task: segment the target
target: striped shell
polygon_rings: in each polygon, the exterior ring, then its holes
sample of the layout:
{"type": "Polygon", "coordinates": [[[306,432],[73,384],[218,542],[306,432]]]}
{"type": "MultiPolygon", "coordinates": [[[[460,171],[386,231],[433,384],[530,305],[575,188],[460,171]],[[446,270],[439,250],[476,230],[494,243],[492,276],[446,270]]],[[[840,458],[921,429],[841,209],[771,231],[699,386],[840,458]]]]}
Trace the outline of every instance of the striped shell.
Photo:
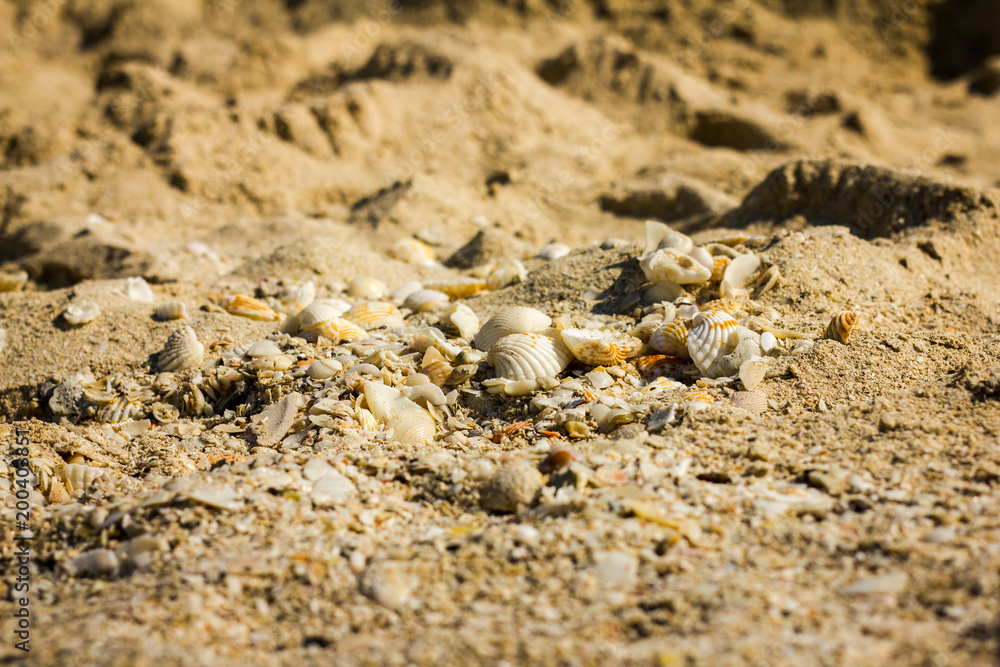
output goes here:
{"type": "Polygon", "coordinates": [[[436,423],[431,415],[425,410],[414,404],[414,408],[400,412],[386,422],[386,428],[393,431],[391,439],[396,442],[413,445],[426,444],[433,441],[437,428],[436,423]]]}
{"type": "Polygon", "coordinates": [[[571,328],[560,331],[562,341],[576,359],[585,364],[593,366],[606,366],[619,364],[627,358],[636,354],[642,347],[641,340],[625,333],[612,330],[603,330],[571,328]]]}
{"type": "Polygon", "coordinates": [[[827,329],[827,338],[846,344],[848,341],[852,332],[858,321],[860,314],[852,311],[844,311],[833,317],[827,329]]]}
{"type": "Polygon", "coordinates": [[[711,276],[711,270],[696,260],[684,254],[665,249],[661,249],[654,252],[640,261],[640,265],[647,279],[651,282],[669,281],[677,285],[693,284],[707,282],[711,276]]]}
{"type": "Polygon", "coordinates": [[[204,345],[199,341],[195,332],[190,326],[184,326],[171,333],[158,357],[158,365],[160,370],[172,372],[200,366],[203,360],[204,345]]]}
{"type": "Polygon", "coordinates": [[[489,289],[487,280],[469,277],[460,277],[455,279],[434,281],[424,283],[424,288],[441,292],[447,295],[451,300],[455,300],[473,296],[489,289]]]}
{"type": "Polygon", "coordinates": [[[424,355],[421,364],[421,373],[425,375],[431,382],[439,387],[443,386],[450,377],[454,368],[437,348],[429,347],[424,355]]]}
{"type": "Polygon", "coordinates": [[[312,303],[315,297],[316,289],[314,282],[310,280],[301,285],[293,286],[286,288],[285,292],[281,299],[283,305],[287,307],[291,312],[296,313],[312,303]]]}
{"type": "Polygon", "coordinates": [[[532,333],[541,331],[551,326],[552,320],[545,314],[531,307],[514,306],[502,309],[482,326],[474,338],[474,345],[478,350],[489,351],[495,342],[505,336],[516,333],[532,333]]]}
{"type": "Polygon", "coordinates": [[[681,395],[681,401],[688,410],[695,411],[707,408],[714,403],[714,399],[712,395],[703,389],[693,388],[681,395]]]}
{"type": "Polygon", "coordinates": [[[738,301],[730,299],[716,299],[706,303],[701,306],[700,311],[707,314],[720,311],[734,316],[738,313],[745,310],[745,306],[738,301]]]}
{"type": "Polygon", "coordinates": [[[717,311],[710,313],[699,313],[693,320],[694,327],[688,332],[688,352],[701,373],[709,377],[719,377],[718,363],[722,357],[731,353],[739,343],[738,322],[728,314],[722,311],[717,311]]]}
{"type": "Polygon", "coordinates": [[[638,358],[635,362],[636,368],[645,380],[649,382],[661,377],[673,377],[679,374],[682,367],[687,365],[685,361],[675,356],[661,355],[647,355],[638,358]]]}
{"type": "Polygon", "coordinates": [[[718,282],[722,280],[725,272],[731,261],[730,257],[723,255],[713,256],[713,262],[712,273],[710,279],[713,282],[718,282]]]}
{"type": "Polygon", "coordinates": [[[298,314],[299,324],[298,335],[315,344],[320,337],[326,337],[337,343],[356,340],[365,337],[364,329],[354,323],[340,317],[337,308],[321,303],[313,303],[298,314]]]}
{"type": "Polygon", "coordinates": [[[66,486],[67,490],[71,492],[76,490],[85,489],[89,487],[99,479],[108,477],[108,470],[103,468],[94,467],[83,464],[75,463],[68,463],[61,466],[57,473],[59,477],[66,486]]]}
{"type": "Polygon", "coordinates": [[[0,292],[6,292],[17,291],[24,287],[28,280],[28,273],[22,270],[17,272],[9,273],[4,272],[0,274],[0,292]]]}
{"type": "Polygon", "coordinates": [[[649,345],[655,350],[664,354],[684,358],[689,358],[687,343],[688,337],[688,328],[682,320],[673,320],[654,331],[649,340],[649,345]]]}
{"type": "Polygon", "coordinates": [[[516,380],[533,380],[540,377],[556,377],[572,361],[573,357],[569,350],[559,341],[553,338],[535,333],[514,333],[500,339],[491,347],[488,360],[495,369],[497,378],[516,380]]]}
{"type": "Polygon", "coordinates": [[[365,329],[384,328],[393,328],[403,325],[403,315],[395,306],[387,302],[372,301],[355,306],[347,311],[343,317],[359,325],[365,329]]]}
{"type": "Polygon", "coordinates": [[[736,391],[732,397],[732,401],[735,406],[755,414],[760,414],[769,408],[767,396],[763,391],[758,390],[736,391]]]}
{"type": "Polygon", "coordinates": [[[183,319],[187,317],[187,313],[186,304],[182,301],[176,300],[163,303],[157,309],[155,315],[157,319],[166,321],[167,320],[183,319]]]}
{"type": "Polygon", "coordinates": [[[224,297],[221,301],[221,305],[223,309],[230,314],[254,320],[263,321],[271,321],[280,319],[278,315],[265,303],[256,299],[242,295],[231,295],[224,297]]]}

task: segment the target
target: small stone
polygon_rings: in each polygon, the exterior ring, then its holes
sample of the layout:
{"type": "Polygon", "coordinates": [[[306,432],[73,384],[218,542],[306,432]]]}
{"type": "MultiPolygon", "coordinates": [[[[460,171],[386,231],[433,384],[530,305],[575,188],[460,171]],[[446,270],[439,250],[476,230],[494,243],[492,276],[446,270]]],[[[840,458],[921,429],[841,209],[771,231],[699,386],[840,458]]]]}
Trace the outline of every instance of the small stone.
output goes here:
{"type": "Polygon", "coordinates": [[[820,490],[832,496],[837,497],[841,495],[847,491],[849,486],[847,481],[829,474],[813,470],[808,472],[806,478],[807,484],[812,487],[820,490]]]}
{"type": "Polygon", "coordinates": [[[592,434],[590,429],[585,422],[572,420],[567,422],[563,425],[569,438],[576,439],[580,439],[589,437],[592,434]]]}
{"type": "Polygon", "coordinates": [[[303,467],[303,477],[308,481],[314,482],[329,473],[336,471],[331,465],[321,458],[311,458],[303,467]]]}
{"type": "Polygon", "coordinates": [[[733,483],[732,477],[727,472],[721,471],[712,471],[708,472],[702,473],[696,476],[698,480],[719,484],[729,484],[733,483]]]}
{"type": "Polygon", "coordinates": [[[377,603],[390,609],[398,610],[405,606],[410,599],[420,581],[410,573],[404,563],[396,562],[381,562],[367,566],[359,576],[359,589],[363,595],[377,603]]]}
{"type": "Polygon", "coordinates": [[[211,508],[231,510],[238,509],[241,505],[240,495],[234,489],[227,487],[202,486],[191,489],[184,494],[187,499],[211,508]]]}
{"type": "Polygon", "coordinates": [[[525,461],[518,460],[502,464],[480,489],[480,502],[484,509],[501,512],[516,512],[522,506],[531,506],[545,482],[541,473],[525,461]]]}
{"type": "Polygon", "coordinates": [[[119,561],[114,551],[107,549],[93,549],[78,556],[65,564],[65,568],[70,575],[76,577],[93,576],[91,577],[113,576],[118,572],[119,561]]]}
{"type": "Polygon", "coordinates": [[[884,594],[890,595],[900,594],[907,588],[909,581],[908,575],[902,570],[881,575],[861,579],[840,589],[841,594],[848,595],[884,594]]]}

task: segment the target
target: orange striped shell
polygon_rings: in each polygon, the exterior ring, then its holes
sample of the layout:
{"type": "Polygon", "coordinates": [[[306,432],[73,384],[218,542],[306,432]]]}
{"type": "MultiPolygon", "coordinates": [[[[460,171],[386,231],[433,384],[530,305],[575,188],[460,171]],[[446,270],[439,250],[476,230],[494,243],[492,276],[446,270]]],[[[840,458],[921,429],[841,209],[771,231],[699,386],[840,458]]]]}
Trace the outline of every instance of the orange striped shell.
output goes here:
{"type": "Polygon", "coordinates": [[[571,328],[561,330],[560,334],[562,341],[578,361],[591,366],[608,366],[617,365],[638,352],[642,346],[641,340],[620,331],[571,328]]]}
{"type": "Polygon", "coordinates": [[[431,281],[424,284],[424,288],[439,291],[445,293],[451,300],[455,300],[473,296],[489,289],[487,280],[468,277],[460,277],[455,279],[436,281],[431,281]]]}
{"type": "Polygon", "coordinates": [[[860,314],[852,311],[844,311],[833,317],[829,325],[827,331],[827,337],[845,344],[847,343],[854,328],[859,320],[860,314]]]}
{"type": "Polygon", "coordinates": [[[397,307],[388,302],[372,301],[357,305],[346,312],[342,318],[352,321],[365,329],[385,327],[389,328],[402,325],[403,316],[397,307]]]}
{"type": "Polygon", "coordinates": [[[731,261],[729,257],[724,255],[721,255],[713,257],[713,266],[710,281],[715,282],[721,281],[724,276],[725,271],[731,261]]]}
{"type": "Polygon", "coordinates": [[[272,321],[280,319],[277,313],[265,303],[256,299],[242,295],[230,295],[225,297],[221,301],[221,305],[224,310],[231,314],[254,320],[263,321],[272,321]]]}
{"type": "Polygon", "coordinates": [[[654,350],[669,355],[684,358],[689,358],[687,345],[688,329],[682,320],[674,320],[655,330],[650,336],[649,344],[654,350]]]}
{"type": "Polygon", "coordinates": [[[688,364],[686,361],[675,356],[661,355],[645,355],[647,356],[638,357],[635,361],[636,368],[645,380],[649,382],[661,377],[673,377],[679,374],[681,368],[688,364]]]}

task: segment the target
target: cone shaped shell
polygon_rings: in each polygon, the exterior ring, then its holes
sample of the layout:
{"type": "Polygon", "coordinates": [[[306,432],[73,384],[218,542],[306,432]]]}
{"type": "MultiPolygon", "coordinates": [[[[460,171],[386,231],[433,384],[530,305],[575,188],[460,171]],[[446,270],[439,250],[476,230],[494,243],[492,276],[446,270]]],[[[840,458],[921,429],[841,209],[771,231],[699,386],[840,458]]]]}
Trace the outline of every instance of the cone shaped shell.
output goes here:
{"type": "Polygon", "coordinates": [[[489,319],[480,329],[474,338],[474,345],[478,350],[489,351],[500,338],[515,333],[532,333],[544,330],[550,326],[553,321],[547,315],[533,308],[520,306],[506,307],[489,319]]]}
{"type": "Polygon", "coordinates": [[[573,328],[567,328],[560,332],[562,341],[576,359],[585,364],[593,366],[607,366],[619,364],[629,357],[637,353],[642,347],[641,340],[625,333],[616,331],[573,328]]]}
{"type": "Polygon", "coordinates": [[[392,304],[385,302],[374,301],[357,305],[345,313],[343,317],[359,325],[365,329],[370,329],[384,327],[390,328],[402,325],[403,319],[402,313],[392,304]]]}
{"type": "Polygon", "coordinates": [[[845,344],[847,343],[854,328],[860,316],[859,313],[851,311],[844,311],[833,317],[829,325],[827,331],[827,337],[845,344]]]}
{"type": "Polygon", "coordinates": [[[224,310],[231,314],[249,319],[261,321],[269,321],[278,320],[279,316],[265,303],[253,298],[241,295],[231,295],[223,298],[221,304],[224,310]]]}
{"type": "Polygon", "coordinates": [[[694,317],[694,327],[688,332],[688,353],[702,374],[709,375],[710,371],[717,360],[733,351],[739,342],[738,331],[739,324],[733,317],[722,311],[717,311],[710,313],[700,313],[694,317]]]}
{"type": "Polygon", "coordinates": [[[675,320],[656,329],[650,337],[649,344],[653,349],[664,354],[685,358],[689,358],[687,343],[688,337],[688,328],[682,320],[675,320]]]}
{"type": "Polygon", "coordinates": [[[165,345],[158,358],[158,365],[160,370],[173,372],[199,366],[203,362],[204,346],[197,338],[195,331],[189,326],[184,326],[171,334],[168,338],[165,345]]]}
{"type": "Polygon", "coordinates": [[[502,338],[493,345],[488,356],[489,363],[494,366],[498,378],[514,380],[533,380],[540,377],[556,377],[573,360],[572,355],[563,343],[553,338],[533,333],[515,333],[502,338]]]}

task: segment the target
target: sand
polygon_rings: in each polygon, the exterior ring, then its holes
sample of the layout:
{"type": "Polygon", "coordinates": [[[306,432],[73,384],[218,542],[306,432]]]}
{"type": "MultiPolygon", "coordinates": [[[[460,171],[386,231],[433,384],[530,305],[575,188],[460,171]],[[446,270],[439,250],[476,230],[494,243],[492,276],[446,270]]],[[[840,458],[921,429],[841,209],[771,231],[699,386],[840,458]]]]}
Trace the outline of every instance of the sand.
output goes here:
{"type": "MultiPolygon", "coordinates": [[[[1000,124],[996,117],[1000,39],[991,2],[817,1],[296,3],[246,2],[6,2],[0,5],[0,274],[28,273],[26,285],[0,295],[0,446],[9,465],[18,428],[30,437],[33,476],[29,656],[14,648],[18,609],[14,470],[2,471],[0,658],[12,664],[841,664],[988,665],[1000,651],[1000,407],[1000,287],[1000,124]],[[780,268],[779,284],[754,300],[755,315],[818,340],[809,350],[775,359],[761,388],[770,403],[759,416],[733,408],[723,387],[712,406],[653,429],[647,415],[609,429],[583,416],[587,436],[570,438],[571,411],[540,415],[530,396],[505,398],[481,392],[485,365],[466,388],[446,435],[412,446],[323,416],[314,424],[294,407],[321,386],[255,369],[210,400],[218,413],[117,424],[79,402],[81,373],[119,388],[153,386],[159,349],[179,323],[153,317],[158,304],[181,299],[208,361],[270,335],[295,364],[334,352],[275,334],[282,322],[238,318],[219,306],[224,294],[250,294],[277,305],[285,287],[313,281],[319,297],[340,298],[355,277],[379,278],[388,288],[478,274],[516,258],[528,269],[525,281],[462,300],[483,320],[507,305],[528,305],[579,324],[632,324],[641,313],[645,280],[638,263],[647,218],[665,222],[701,243],[726,240],[780,268]],[[847,345],[823,338],[830,317],[846,309],[862,315],[847,345]],[[420,239],[437,260],[421,265],[391,252],[404,239],[420,239]],[[75,490],[55,478],[74,462],[104,473],[75,490]],[[97,303],[101,315],[77,328],[61,315],[70,303],[97,303]],[[152,304],[127,297],[132,276],[151,284],[152,304]],[[561,445],[580,460],[554,471],[546,460],[561,445]],[[555,261],[536,256],[552,241],[572,249],[555,261]]],[[[434,312],[408,316],[408,328],[439,324],[434,312]]],[[[564,376],[586,384],[589,368],[576,364],[564,376]]]]}

